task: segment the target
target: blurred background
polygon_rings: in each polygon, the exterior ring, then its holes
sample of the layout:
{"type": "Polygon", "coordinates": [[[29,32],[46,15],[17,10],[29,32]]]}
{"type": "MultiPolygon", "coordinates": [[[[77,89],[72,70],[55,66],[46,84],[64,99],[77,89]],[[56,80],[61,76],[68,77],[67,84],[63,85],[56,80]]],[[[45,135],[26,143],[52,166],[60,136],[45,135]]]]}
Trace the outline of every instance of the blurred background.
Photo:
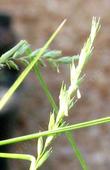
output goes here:
{"type": "MultiPolygon", "coordinates": [[[[51,45],[51,49],[62,50],[64,55],[74,55],[79,53],[90,31],[91,21],[93,16],[101,17],[101,29],[95,42],[95,47],[93,55],[86,68],[86,77],[81,86],[81,91],[82,97],[72,110],[69,118],[67,121],[73,124],[77,122],[81,122],[106,116],[110,116],[110,78],[109,80],[110,74],[110,0],[84,0],[86,1],[78,0],[32,0],[0,0],[0,12],[5,12],[13,18],[13,28],[16,33],[18,40],[23,39],[27,40],[31,44],[33,49],[42,47],[51,34],[57,27],[61,23],[64,18],[67,18],[67,22],[60,33],[51,45]]],[[[20,103],[20,109],[15,128],[15,132],[14,136],[18,136],[33,133],[47,128],[49,113],[51,109],[47,100],[42,90],[33,73],[30,73],[26,79],[23,86],[21,95],[18,102],[20,103]]],[[[110,125],[104,125],[102,126],[93,127],[75,131],[74,134],[76,141],[86,160],[90,170],[94,169],[101,170],[110,170],[110,147],[109,143],[110,139],[110,133],[109,131],[110,125]]],[[[50,169],[55,170],[71,170],[69,169],[82,170],[76,158],[71,149],[64,136],[60,136],[54,144],[54,150],[52,155],[41,169],[44,170],[50,169]]],[[[53,70],[50,67],[41,69],[44,77],[57,102],[62,79],[68,81],[68,67],[62,66],[59,75],[53,70]]],[[[36,154],[36,141],[35,141],[12,145],[9,152],[24,153],[29,153],[36,154]]],[[[30,166],[27,162],[21,161],[9,160],[10,166],[10,170],[22,170],[26,169],[30,166]]]]}

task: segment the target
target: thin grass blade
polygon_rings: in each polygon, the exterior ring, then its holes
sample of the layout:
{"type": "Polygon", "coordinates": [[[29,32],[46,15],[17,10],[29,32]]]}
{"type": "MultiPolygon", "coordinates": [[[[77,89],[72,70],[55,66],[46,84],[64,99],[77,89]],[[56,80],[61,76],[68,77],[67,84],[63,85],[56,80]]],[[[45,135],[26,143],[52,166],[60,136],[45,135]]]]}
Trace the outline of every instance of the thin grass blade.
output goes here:
{"type": "Polygon", "coordinates": [[[26,68],[21,74],[15,82],[11,87],[2,98],[0,101],[0,110],[2,110],[2,109],[8,101],[15,91],[19,86],[31,70],[35,64],[43,54],[48,47],[52,42],[63,26],[65,24],[66,20],[64,20],[57,29],[52,35],[48,41],[46,43],[42,49],[41,47],[41,49],[37,55],[36,56],[26,68]]]}

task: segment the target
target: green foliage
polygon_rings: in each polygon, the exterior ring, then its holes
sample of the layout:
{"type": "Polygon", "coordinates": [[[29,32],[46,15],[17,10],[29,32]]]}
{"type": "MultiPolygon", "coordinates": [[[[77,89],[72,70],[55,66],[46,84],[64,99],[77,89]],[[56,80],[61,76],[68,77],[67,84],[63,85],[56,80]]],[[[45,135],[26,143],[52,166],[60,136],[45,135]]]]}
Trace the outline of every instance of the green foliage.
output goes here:
{"type": "Polygon", "coordinates": [[[19,61],[26,64],[27,66],[12,86],[8,91],[2,98],[0,101],[0,109],[1,111],[15,91],[25,78],[32,69],[34,70],[37,79],[38,79],[40,84],[48,99],[52,108],[50,115],[48,126],[48,130],[46,131],[36,133],[28,135],[0,141],[0,146],[5,145],[21,142],[34,139],[38,139],[37,142],[37,152],[35,157],[31,155],[20,154],[8,153],[0,153],[0,157],[4,158],[17,159],[22,159],[31,161],[30,170],[37,170],[48,158],[53,151],[52,144],[53,140],[60,134],[64,133],[66,136],[74,152],[80,163],[83,170],[87,170],[88,168],[85,160],[79,149],[76,144],[75,140],[70,132],[70,131],[78,129],[92,126],[110,122],[110,117],[106,117],[98,119],[67,126],[67,124],[64,119],[65,117],[69,115],[69,111],[74,105],[81,97],[79,87],[84,77],[82,74],[83,69],[88,60],[92,54],[93,48],[93,43],[97,33],[100,28],[99,20],[93,18],[92,22],[91,31],[89,37],[83,47],[79,55],[71,56],[62,56],[61,51],[55,50],[51,51],[47,49],[56,36],[61,29],[65,22],[65,19],[60,25],[47,42],[41,49],[37,49],[33,52],[30,46],[27,42],[23,40],[19,42],[16,46],[4,54],[0,58],[0,70],[6,65],[10,68],[19,69],[15,61],[19,61]],[[59,96],[59,106],[57,106],[49,89],[40,71],[40,67],[46,65],[46,62],[49,62],[53,66],[58,69],[60,64],[70,64],[70,84],[68,87],[64,82],[62,84],[59,96]]]}

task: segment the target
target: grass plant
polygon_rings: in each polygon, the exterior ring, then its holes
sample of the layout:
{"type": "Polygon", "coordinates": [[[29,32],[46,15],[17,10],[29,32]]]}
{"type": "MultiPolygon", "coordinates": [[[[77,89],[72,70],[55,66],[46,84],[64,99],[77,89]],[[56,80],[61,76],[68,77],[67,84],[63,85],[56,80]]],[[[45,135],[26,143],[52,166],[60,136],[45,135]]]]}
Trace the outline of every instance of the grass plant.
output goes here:
{"type": "Polygon", "coordinates": [[[76,156],[79,161],[81,166],[83,170],[89,169],[87,164],[76,143],[72,133],[73,132],[78,129],[99,125],[110,122],[110,117],[104,117],[99,119],[87,121],[88,122],[83,122],[71,125],[67,125],[67,122],[65,122],[65,117],[69,116],[69,111],[74,105],[81,97],[81,94],[79,88],[81,83],[84,78],[83,71],[83,69],[92,54],[93,49],[93,45],[96,35],[100,28],[100,20],[93,17],[90,35],[89,36],[81,51],[79,55],[71,56],[62,56],[61,51],[54,50],[52,51],[48,50],[49,46],[52,42],[63,26],[66,21],[65,19],[42,48],[37,50],[33,51],[28,43],[24,40],[20,41],[16,46],[4,54],[0,58],[0,69],[3,69],[6,65],[10,68],[19,69],[16,63],[17,59],[18,60],[27,65],[24,70],[15,82],[2,98],[0,100],[0,110],[2,110],[22,82],[31,70],[33,69],[34,73],[40,84],[52,108],[49,119],[48,128],[46,131],[31,134],[10,139],[0,141],[0,146],[12,144],[26,141],[36,139],[37,145],[37,151],[36,156],[23,154],[7,153],[0,153],[0,158],[21,159],[31,161],[30,170],[36,170],[40,168],[49,157],[53,151],[52,143],[60,134],[64,133],[76,156]],[[70,64],[70,83],[68,87],[63,81],[61,87],[59,97],[59,104],[58,107],[45,81],[44,80],[40,70],[42,66],[45,66],[45,61],[49,62],[53,66],[58,70],[60,64],[70,64]]]}

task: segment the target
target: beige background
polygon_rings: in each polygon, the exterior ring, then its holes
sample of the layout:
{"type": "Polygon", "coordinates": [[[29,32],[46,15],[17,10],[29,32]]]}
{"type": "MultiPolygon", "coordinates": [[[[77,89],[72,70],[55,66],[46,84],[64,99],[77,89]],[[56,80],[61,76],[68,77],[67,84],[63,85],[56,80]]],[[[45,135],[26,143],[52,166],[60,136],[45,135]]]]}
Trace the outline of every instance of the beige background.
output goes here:
{"type": "MultiPolygon", "coordinates": [[[[8,12],[13,16],[14,22],[14,28],[18,34],[20,39],[25,39],[32,45],[33,49],[41,47],[63,19],[67,18],[68,21],[59,35],[55,40],[51,46],[51,49],[57,49],[62,50],[64,55],[71,55],[79,53],[82,46],[90,30],[91,20],[93,16],[101,17],[101,23],[102,27],[95,43],[95,48],[94,53],[86,69],[86,78],[81,87],[82,99],[77,104],[71,112],[70,119],[68,122],[74,123],[88,120],[110,115],[110,75],[110,4],[110,0],[21,0],[0,0],[0,10],[8,12]]],[[[16,135],[22,135],[41,130],[46,129],[47,125],[50,108],[48,102],[35,78],[35,76],[31,73],[29,77],[27,78],[23,89],[24,91],[22,95],[21,110],[16,130],[16,135]]],[[[110,170],[110,147],[109,143],[110,139],[109,125],[104,125],[102,126],[79,130],[74,132],[74,135],[79,146],[87,161],[90,170],[110,170]]],[[[59,138],[61,139],[56,140],[52,157],[49,160],[42,169],[63,170],[80,170],[81,168],[78,162],[64,137],[59,138]]],[[[46,68],[42,70],[51,90],[56,97],[57,102],[58,101],[59,87],[63,79],[67,80],[68,72],[66,66],[62,67],[59,76],[56,72],[46,68]]],[[[12,151],[28,153],[35,153],[36,148],[35,141],[30,143],[15,145],[12,149],[12,151]]],[[[23,170],[29,166],[26,162],[12,161],[11,164],[12,169],[23,170]]]]}

